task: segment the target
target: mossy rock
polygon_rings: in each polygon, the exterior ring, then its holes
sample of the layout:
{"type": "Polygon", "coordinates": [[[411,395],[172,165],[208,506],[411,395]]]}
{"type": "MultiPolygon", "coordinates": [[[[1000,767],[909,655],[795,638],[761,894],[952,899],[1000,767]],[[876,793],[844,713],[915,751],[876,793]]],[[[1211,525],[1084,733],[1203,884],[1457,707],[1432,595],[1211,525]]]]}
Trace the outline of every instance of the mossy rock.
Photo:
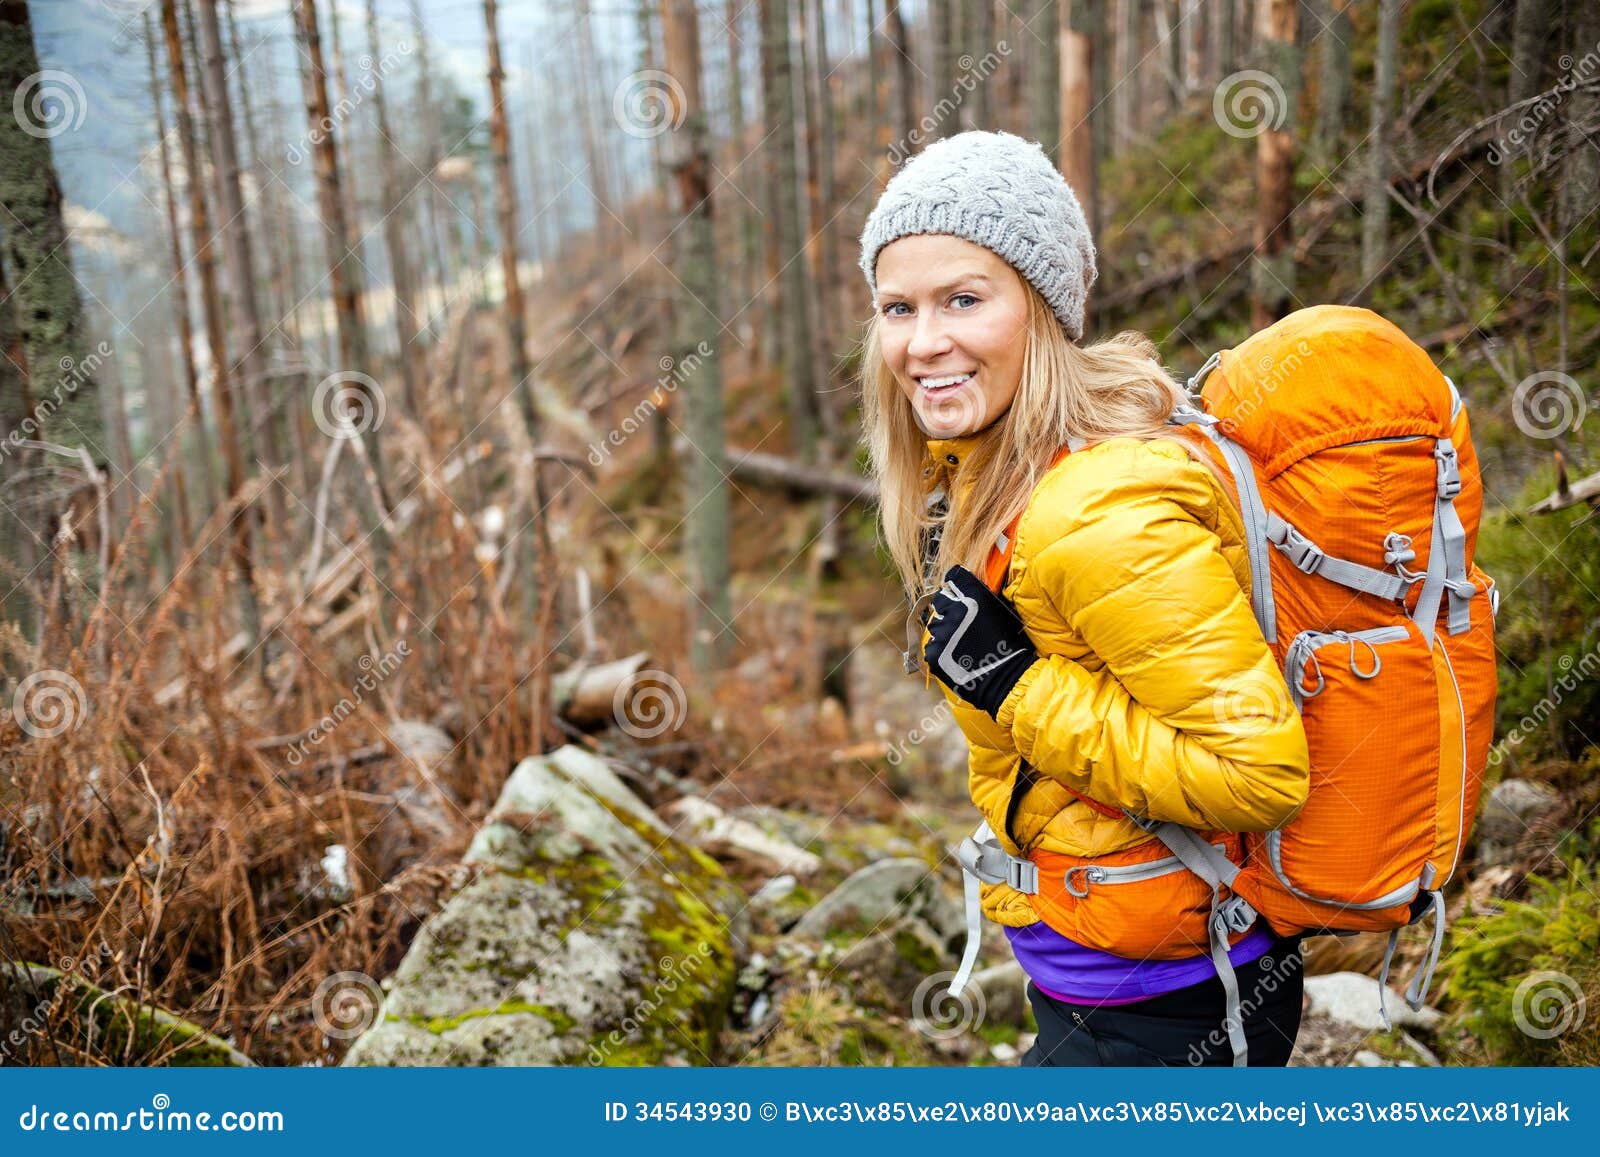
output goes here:
{"type": "Polygon", "coordinates": [[[76,1066],[85,1062],[168,1067],[254,1067],[250,1058],[223,1039],[167,1011],[107,992],[84,979],[41,964],[0,964],[0,1037],[7,1041],[10,1063],[44,1063],[76,1066]]]}
{"type": "Polygon", "coordinates": [[[396,972],[380,1022],[354,1043],[345,1065],[480,1065],[661,1064],[670,1056],[695,1064],[714,1063],[745,937],[738,918],[744,902],[715,861],[671,838],[655,816],[597,757],[571,746],[518,765],[466,856],[479,875],[425,924],[396,972]]]}

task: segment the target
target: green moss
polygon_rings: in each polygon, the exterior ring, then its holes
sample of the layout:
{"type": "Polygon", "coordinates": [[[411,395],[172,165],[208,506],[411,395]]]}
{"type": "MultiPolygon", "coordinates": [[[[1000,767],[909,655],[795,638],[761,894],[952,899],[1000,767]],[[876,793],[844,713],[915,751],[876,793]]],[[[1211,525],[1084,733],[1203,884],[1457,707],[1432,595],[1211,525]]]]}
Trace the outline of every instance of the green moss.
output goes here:
{"type": "Polygon", "coordinates": [[[249,1061],[219,1037],[164,1010],[113,995],[84,980],[41,965],[8,966],[1,974],[10,983],[13,969],[26,968],[41,1003],[54,1002],[63,982],[71,988],[65,999],[76,1009],[67,1024],[59,1027],[67,1043],[85,1050],[90,1057],[113,1063],[139,1066],[200,1067],[236,1067],[249,1061]]]}
{"type": "MultiPolygon", "coordinates": [[[[557,1034],[569,1031],[576,1023],[573,1018],[561,1010],[550,1006],[521,1001],[507,1001],[493,1008],[475,1009],[450,1017],[426,1017],[415,1015],[404,1017],[404,1021],[437,1035],[447,1032],[470,1020],[491,1016],[528,1013],[549,1021],[557,1034]]],[[[385,1018],[394,1021],[403,1018],[392,1017],[385,1018]]]]}

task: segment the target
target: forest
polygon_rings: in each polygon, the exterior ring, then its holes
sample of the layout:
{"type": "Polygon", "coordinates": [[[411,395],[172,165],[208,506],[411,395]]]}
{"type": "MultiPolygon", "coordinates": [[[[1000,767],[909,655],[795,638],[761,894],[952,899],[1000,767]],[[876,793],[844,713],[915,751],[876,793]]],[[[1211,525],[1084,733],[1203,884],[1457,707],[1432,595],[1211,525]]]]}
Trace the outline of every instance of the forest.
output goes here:
{"type": "MultiPolygon", "coordinates": [[[[874,303],[856,262],[865,219],[892,176],[936,141],[976,128],[1037,140],[1080,199],[1098,253],[1085,339],[1147,333],[1177,380],[1295,310],[1324,303],[1367,307],[1398,325],[1452,381],[1470,415],[1484,499],[1475,557],[1497,586],[1495,727],[1475,820],[1443,897],[1448,926],[1427,1005],[1374,1020],[1386,933],[1308,937],[1297,1066],[1600,1065],[1600,393],[1600,4],[1556,0],[0,0],[0,313],[0,1065],[1013,1065],[1040,1031],[1004,936],[990,926],[968,996],[946,991],[965,939],[958,843],[975,822],[964,739],[935,687],[905,674],[906,600],[884,544],[862,421],[863,340],[874,303]]],[[[1400,929],[1394,975],[1405,978],[1428,956],[1427,927],[1400,929]]]]}

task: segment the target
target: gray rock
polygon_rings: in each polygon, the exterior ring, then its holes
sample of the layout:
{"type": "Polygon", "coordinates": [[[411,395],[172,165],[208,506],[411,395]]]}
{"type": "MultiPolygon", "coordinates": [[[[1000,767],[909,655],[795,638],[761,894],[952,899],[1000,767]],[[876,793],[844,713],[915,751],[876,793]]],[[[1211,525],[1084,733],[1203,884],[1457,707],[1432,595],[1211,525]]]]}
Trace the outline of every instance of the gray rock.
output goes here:
{"type": "Polygon", "coordinates": [[[914,997],[929,979],[948,972],[954,963],[946,947],[924,921],[915,916],[903,916],[852,945],[839,960],[836,967],[840,973],[880,985],[894,1008],[916,1014],[921,1011],[911,1007],[914,997]]]}
{"type": "Polygon", "coordinates": [[[904,619],[888,630],[875,623],[855,631],[845,671],[846,691],[852,728],[856,735],[880,740],[887,745],[891,776],[909,785],[915,782],[919,799],[957,801],[967,799],[968,744],[936,684],[927,685],[922,675],[908,675],[903,667],[904,619]]]}
{"type": "Polygon", "coordinates": [[[356,1040],[344,1065],[463,1065],[656,1064],[694,1044],[694,1063],[710,1063],[733,987],[742,899],[711,858],[672,839],[647,806],[627,789],[602,760],[579,748],[571,746],[518,764],[465,858],[479,873],[422,927],[394,977],[378,1023],[356,1040]]]}
{"type": "MultiPolygon", "coordinates": [[[[1379,988],[1375,979],[1362,973],[1341,972],[1307,977],[1304,982],[1304,991],[1309,1000],[1308,1015],[1327,1017],[1341,1024],[1368,1031],[1377,1031],[1383,1028],[1379,1004],[1379,988]]],[[[1439,1011],[1427,1006],[1418,1011],[1412,1011],[1399,993],[1387,988],[1385,999],[1391,1026],[1432,1030],[1444,1019],[1439,1011]]]]}
{"type": "Polygon", "coordinates": [[[1505,864],[1512,858],[1516,845],[1521,841],[1536,818],[1561,807],[1564,800],[1558,791],[1546,784],[1527,779],[1506,779],[1496,785],[1483,805],[1476,826],[1479,843],[1479,868],[1505,864]]]}
{"type": "Polygon", "coordinates": [[[834,931],[859,928],[864,934],[894,918],[906,915],[920,917],[947,948],[959,943],[965,932],[962,908],[945,891],[938,874],[920,859],[894,858],[874,862],[852,874],[807,912],[789,932],[789,937],[821,941],[834,931]]]}
{"type": "Polygon", "coordinates": [[[731,814],[702,797],[686,795],[666,806],[662,814],[673,826],[673,835],[717,857],[736,861],[758,871],[804,877],[814,874],[821,866],[820,857],[784,839],[770,835],[753,822],[731,814]]]}
{"type": "Polygon", "coordinates": [[[1013,960],[975,971],[970,982],[983,992],[985,1011],[985,1023],[1025,1026],[1028,1004],[1025,989],[1027,978],[1020,964],[1013,960]]]}

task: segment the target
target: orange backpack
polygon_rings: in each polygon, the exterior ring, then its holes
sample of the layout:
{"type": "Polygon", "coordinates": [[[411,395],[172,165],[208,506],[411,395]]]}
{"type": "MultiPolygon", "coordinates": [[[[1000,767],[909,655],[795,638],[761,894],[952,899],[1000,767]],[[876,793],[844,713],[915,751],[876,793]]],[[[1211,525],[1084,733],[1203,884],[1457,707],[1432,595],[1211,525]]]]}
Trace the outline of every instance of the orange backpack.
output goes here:
{"type": "MultiPolygon", "coordinates": [[[[1171,420],[1230,484],[1247,534],[1255,616],[1284,673],[1285,684],[1241,692],[1270,703],[1288,691],[1303,720],[1311,759],[1310,797],[1294,819],[1277,831],[1245,834],[1239,863],[1190,828],[1131,816],[1209,887],[1209,948],[1228,996],[1228,1028],[1236,1065],[1246,1060],[1237,989],[1226,949],[1258,915],[1279,934],[1390,931],[1380,979],[1380,1008],[1399,928],[1433,914],[1430,951],[1406,992],[1407,1004],[1420,1009],[1442,944],[1445,917],[1442,890],[1456,870],[1478,803],[1492,732],[1497,684],[1493,626],[1500,592],[1473,560],[1483,495],[1465,411],[1455,387],[1399,328],[1369,310],[1336,305],[1299,310],[1235,347],[1212,356],[1188,385],[1199,408],[1182,408],[1171,420]]],[[[985,578],[1002,581],[1014,530],[996,544],[985,578]]],[[[1050,897],[1034,896],[1042,915],[1050,897]]]]}

